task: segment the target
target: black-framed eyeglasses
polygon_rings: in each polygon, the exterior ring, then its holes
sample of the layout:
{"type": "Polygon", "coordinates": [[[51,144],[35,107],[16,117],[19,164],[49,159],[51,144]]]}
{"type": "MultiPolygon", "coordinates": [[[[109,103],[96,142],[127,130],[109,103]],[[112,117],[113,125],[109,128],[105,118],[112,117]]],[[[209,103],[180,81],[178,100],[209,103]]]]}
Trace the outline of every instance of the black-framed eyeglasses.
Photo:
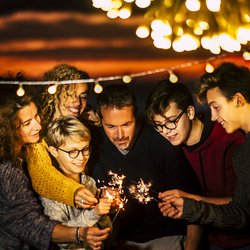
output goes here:
{"type": "Polygon", "coordinates": [[[156,130],[161,133],[162,131],[163,133],[164,128],[169,129],[167,130],[172,130],[176,129],[176,128],[181,117],[185,112],[186,111],[182,111],[176,118],[175,120],[171,121],[167,121],[166,123],[162,124],[153,124],[153,126],[155,129],[156,130]]]}
{"type": "Polygon", "coordinates": [[[74,149],[69,151],[63,150],[65,149],[57,148],[57,149],[62,151],[68,154],[71,159],[73,159],[77,158],[80,152],[82,152],[83,156],[87,156],[90,155],[92,149],[90,145],[89,147],[84,147],[84,148],[80,150],[74,149]]]}

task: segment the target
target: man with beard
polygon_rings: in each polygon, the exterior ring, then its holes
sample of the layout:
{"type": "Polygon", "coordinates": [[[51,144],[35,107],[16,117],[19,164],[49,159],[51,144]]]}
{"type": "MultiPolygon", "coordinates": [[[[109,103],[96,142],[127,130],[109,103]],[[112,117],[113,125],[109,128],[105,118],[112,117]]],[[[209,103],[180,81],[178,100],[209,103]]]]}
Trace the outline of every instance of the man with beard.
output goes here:
{"type": "Polygon", "coordinates": [[[125,194],[129,200],[124,207],[125,209],[121,211],[115,221],[114,227],[117,234],[112,249],[145,249],[158,250],[169,249],[173,250],[182,249],[198,249],[198,245],[200,233],[199,228],[195,225],[188,225],[181,221],[177,221],[164,217],[160,212],[158,208],[158,203],[154,200],[147,203],[143,204],[129,196],[128,189],[131,184],[137,183],[140,179],[147,183],[152,183],[150,195],[157,197],[157,194],[162,191],[175,188],[197,193],[198,187],[194,174],[184,156],[180,148],[174,147],[154,130],[152,126],[136,118],[135,98],[125,85],[110,85],[105,87],[102,93],[97,96],[97,107],[102,124],[101,132],[102,137],[98,148],[94,148],[95,156],[99,154],[93,169],[93,177],[103,186],[109,183],[110,171],[116,174],[126,176],[123,181],[125,194]]]}

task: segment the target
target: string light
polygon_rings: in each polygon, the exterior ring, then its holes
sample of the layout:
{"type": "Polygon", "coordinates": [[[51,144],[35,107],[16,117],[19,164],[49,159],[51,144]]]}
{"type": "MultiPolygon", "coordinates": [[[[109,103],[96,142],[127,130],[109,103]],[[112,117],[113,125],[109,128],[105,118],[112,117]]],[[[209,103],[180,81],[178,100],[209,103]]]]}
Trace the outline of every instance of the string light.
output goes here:
{"type": "MultiPolygon", "coordinates": [[[[133,73],[129,75],[120,75],[103,77],[99,77],[95,79],[92,78],[90,79],[68,80],[64,81],[5,81],[0,81],[0,85],[5,84],[5,85],[9,84],[20,85],[17,91],[17,95],[21,96],[25,94],[24,85],[48,85],[48,92],[51,94],[55,93],[56,89],[58,85],[68,84],[89,83],[94,83],[94,92],[98,94],[102,92],[103,87],[100,83],[108,82],[117,80],[121,80],[125,83],[130,83],[134,78],[141,77],[149,75],[167,72],[169,73],[169,80],[174,83],[178,81],[178,76],[174,72],[175,70],[182,69],[194,66],[200,64],[205,64],[205,70],[208,72],[213,70],[214,68],[211,62],[220,59],[225,58],[227,54],[223,54],[211,57],[207,59],[203,60],[197,60],[165,68],[160,68],[137,73],[133,73]]],[[[243,60],[244,58],[246,61],[250,60],[250,54],[247,50],[242,53],[243,60]]]]}
{"type": "Polygon", "coordinates": [[[169,81],[173,83],[174,83],[178,82],[178,78],[170,69],[169,74],[170,74],[169,77],[169,81]]]}
{"type": "Polygon", "coordinates": [[[136,30],[136,35],[141,38],[152,37],[154,46],[161,49],[169,49],[172,47],[175,51],[179,52],[195,50],[201,47],[208,50],[214,54],[218,54],[223,50],[231,53],[235,51],[241,51],[242,45],[246,45],[250,40],[250,4],[249,0],[190,0],[181,1],[167,0],[162,1],[146,0],[107,0],[103,1],[97,0],[92,0],[93,6],[107,12],[108,17],[113,18],[119,17],[125,19],[131,17],[133,9],[138,8],[145,10],[145,23],[140,25],[136,30]],[[126,8],[126,16],[122,14],[126,8]],[[116,13],[116,15],[111,15],[108,13],[116,13]],[[236,9],[236,11],[231,10],[236,9]]]}
{"type": "Polygon", "coordinates": [[[51,94],[55,94],[57,90],[57,84],[55,84],[48,87],[48,92],[51,94]]]}
{"type": "Polygon", "coordinates": [[[17,96],[21,97],[24,96],[25,92],[24,88],[23,88],[22,84],[20,84],[18,90],[16,92],[17,96]]]}
{"type": "Polygon", "coordinates": [[[101,84],[100,85],[99,81],[96,81],[95,84],[94,88],[94,92],[98,94],[102,92],[103,88],[101,84]]]}
{"type": "Polygon", "coordinates": [[[245,52],[244,50],[243,55],[244,60],[249,61],[250,59],[250,52],[246,51],[245,52]]]}
{"type": "Polygon", "coordinates": [[[214,71],[214,66],[210,63],[206,63],[206,64],[205,68],[206,72],[211,73],[214,71]]]}
{"type": "Polygon", "coordinates": [[[129,75],[124,75],[122,79],[124,83],[130,83],[132,81],[132,77],[129,75]]]}

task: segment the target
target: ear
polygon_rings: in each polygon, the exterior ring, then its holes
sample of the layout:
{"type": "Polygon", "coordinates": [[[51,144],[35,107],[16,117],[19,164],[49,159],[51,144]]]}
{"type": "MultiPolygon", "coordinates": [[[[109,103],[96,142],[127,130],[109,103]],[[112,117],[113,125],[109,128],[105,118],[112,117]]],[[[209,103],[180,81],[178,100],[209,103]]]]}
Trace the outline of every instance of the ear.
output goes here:
{"type": "Polygon", "coordinates": [[[193,106],[189,106],[187,109],[187,114],[190,120],[193,120],[195,117],[195,107],[193,106]]]}
{"type": "Polygon", "coordinates": [[[240,107],[244,106],[244,105],[246,101],[244,97],[241,93],[236,93],[234,97],[234,100],[236,107],[240,107]]]}
{"type": "Polygon", "coordinates": [[[51,146],[49,146],[49,150],[51,154],[54,158],[57,158],[58,156],[58,151],[55,147],[51,146]]]}

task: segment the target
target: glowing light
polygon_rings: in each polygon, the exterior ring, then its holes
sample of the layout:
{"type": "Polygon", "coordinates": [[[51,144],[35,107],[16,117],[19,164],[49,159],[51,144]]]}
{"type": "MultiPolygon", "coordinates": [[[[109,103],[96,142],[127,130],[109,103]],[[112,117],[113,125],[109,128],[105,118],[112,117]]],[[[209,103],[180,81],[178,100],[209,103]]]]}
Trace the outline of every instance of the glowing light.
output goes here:
{"type": "Polygon", "coordinates": [[[244,50],[243,55],[244,60],[249,61],[250,59],[250,52],[246,51],[245,52],[244,50]]]}
{"type": "Polygon", "coordinates": [[[170,73],[169,77],[169,81],[173,83],[179,82],[178,81],[178,77],[171,71],[169,71],[169,75],[170,73]]]}
{"type": "Polygon", "coordinates": [[[149,193],[151,185],[153,185],[150,183],[146,184],[141,178],[136,185],[130,185],[129,187],[129,191],[132,197],[136,199],[141,203],[146,204],[152,200],[154,199],[149,193]]]}
{"type": "Polygon", "coordinates": [[[103,90],[103,88],[101,84],[97,81],[96,82],[94,88],[94,92],[98,94],[102,92],[103,90]]]}
{"type": "Polygon", "coordinates": [[[130,17],[131,13],[130,9],[129,9],[125,7],[121,9],[120,9],[119,13],[119,17],[123,19],[126,19],[130,17]]]}
{"type": "Polygon", "coordinates": [[[185,4],[188,10],[193,11],[194,11],[194,12],[199,10],[200,8],[200,2],[197,0],[186,0],[185,4]]]}
{"type": "Polygon", "coordinates": [[[25,92],[25,91],[22,85],[20,83],[18,90],[16,92],[17,96],[21,97],[24,96],[25,92]]]}
{"type": "Polygon", "coordinates": [[[57,85],[55,84],[50,86],[49,85],[48,92],[51,94],[55,94],[57,90],[57,85]]]}
{"type": "Polygon", "coordinates": [[[151,0],[136,0],[135,3],[139,8],[148,8],[146,7],[150,6],[151,2],[151,0]]]}
{"type": "Polygon", "coordinates": [[[221,0],[206,0],[206,5],[209,10],[213,12],[219,12],[220,10],[221,0]]]}
{"type": "Polygon", "coordinates": [[[125,77],[124,75],[122,79],[124,83],[130,83],[132,81],[132,77],[129,75],[125,75],[125,77]]]}
{"type": "Polygon", "coordinates": [[[141,38],[145,38],[148,37],[150,32],[148,26],[142,25],[143,26],[139,26],[136,31],[136,35],[141,38]]]}
{"type": "Polygon", "coordinates": [[[212,64],[208,63],[207,62],[205,68],[206,72],[211,73],[214,71],[214,66],[212,64]]]}
{"type": "Polygon", "coordinates": [[[102,0],[104,1],[93,0],[93,5],[102,8],[109,9],[108,17],[113,18],[117,17],[115,10],[119,12],[118,16],[125,19],[130,17],[133,7],[145,8],[145,18],[151,25],[146,28],[146,25],[140,25],[136,31],[136,35],[141,38],[146,38],[150,35],[153,40],[153,44],[156,48],[163,49],[169,49],[172,47],[175,51],[179,52],[195,50],[201,47],[208,50],[214,54],[219,54],[222,49],[230,53],[241,49],[241,44],[246,45],[250,39],[250,16],[249,7],[246,0],[237,0],[237,7],[238,11],[237,16],[233,10],[235,6],[234,0],[226,1],[221,4],[222,0],[205,0],[207,1],[193,0],[178,1],[170,0],[159,1],[147,0],[102,0]],[[201,3],[203,4],[201,8],[201,3]]]}

